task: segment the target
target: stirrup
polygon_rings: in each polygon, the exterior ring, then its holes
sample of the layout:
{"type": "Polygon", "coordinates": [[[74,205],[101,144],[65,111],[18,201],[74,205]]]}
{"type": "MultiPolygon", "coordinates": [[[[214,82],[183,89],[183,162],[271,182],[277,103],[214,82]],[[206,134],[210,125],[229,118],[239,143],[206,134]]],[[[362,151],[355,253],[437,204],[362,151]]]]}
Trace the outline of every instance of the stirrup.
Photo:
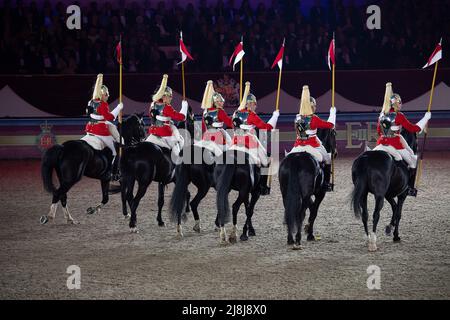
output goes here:
{"type": "Polygon", "coordinates": [[[325,192],[330,192],[334,191],[334,184],[330,183],[324,183],[323,188],[325,192]]]}
{"type": "Polygon", "coordinates": [[[261,186],[260,189],[260,195],[263,196],[269,195],[270,193],[271,188],[267,186],[261,186]]]}

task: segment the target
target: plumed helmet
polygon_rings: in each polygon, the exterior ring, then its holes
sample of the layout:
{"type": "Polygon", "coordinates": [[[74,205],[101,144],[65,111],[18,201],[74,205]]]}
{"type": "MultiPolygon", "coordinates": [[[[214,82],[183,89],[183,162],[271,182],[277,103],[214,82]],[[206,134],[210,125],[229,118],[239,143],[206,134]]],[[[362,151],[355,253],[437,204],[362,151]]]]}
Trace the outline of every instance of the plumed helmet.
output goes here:
{"type": "Polygon", "coordinates": [[[245,84],[245,88],[241,103],[240,104],[238,110],[242,110],[246,109],[247,103],[247,96],[249,95],[250,91],[250,82],[247,81],[245,84]]]}
{"type": "Polygon", "coordinates": [[[203,109],[207,109],[211,108],[213,99],[214,90],[213,85],[213,81],[211,80],[209,80],[206,85],[203,96],[201,104],[201,108],[203,109]]]}
{"type": "Polygon", "coordinates": [[[386,83],[386,86],[382,111],[384,114],[388,114],[390,112],[391,106],[391,98],[393,95],[392,83],[391,82],[387,82],[389,83],[386,83]]]}
{"type": "MultiPolygon", "coordinates": [[[[103,74],[98,74],[97,77],[96,82],[94,86],[93,94],[92,99],[95,100],[99,100],[102,98],[102,94],[105,90],[104,89],[105,87],[107,92],[107,90],[106,86],[103,85],[103,74]]],[[[108,94],[109,96],[109,91],[108,94]]]]}
{"type": "Polygon", "coordinates": [[[308,116],[313,114],[314,113],[311,106],[311,101],[309,87],[306,85],[304,85],[302,91],[300,103],[299,114],[302,116],[308,116]]]}
{"type": "Polygon", "coordinates": [[[152,98],[153,102],[159,101],[163,96],[172,96],[172,90],[167,85],[168,75],[166,74],[164,74],[160,86],[155,90],[156,92],[154,93],[152,98]]]}

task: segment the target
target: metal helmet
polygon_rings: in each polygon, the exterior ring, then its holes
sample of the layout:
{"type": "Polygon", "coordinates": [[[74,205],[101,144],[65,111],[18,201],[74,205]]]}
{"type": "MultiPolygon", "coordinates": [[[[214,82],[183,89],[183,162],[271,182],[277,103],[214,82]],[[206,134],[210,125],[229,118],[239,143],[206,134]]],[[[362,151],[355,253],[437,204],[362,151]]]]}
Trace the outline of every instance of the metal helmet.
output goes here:
{"type": "Polygon", "coordinates": [[[316,108],[317,104],[316,103],[316,99],[312,97],[310,97],[310,102],[312,107],[316,108]]]}
{"type": "Polygon", "coordinates": [[[249,103],[253,103],[251,102],[257,103],[257,100],[255,95],[251,93],[249,93],[246,100],[247,105],[249,103]]]}
{"type": "Polygon", "coordinates": [[[390,97],[390,106],[392,109],[393,107],[395,111],[397,111],[401,108],[402,102],[402,100],[399,94],[395,93],[390,97]]]}
{"type": "Polygon", "coordinates": [[[102,95],[105,95],[109,97],[110,96],[109,91],[106,85],[102,85],[101,87],[101,91],[100,89],[102,95]]]}
{"type": "Polygon", "coordinates": [[[215,106],[217,107],[216,103],[221,102],[225,102],[225,100],[221,94],[217,92],[214,92],[213,96],[212,94],[212,99],[215,106]]]}

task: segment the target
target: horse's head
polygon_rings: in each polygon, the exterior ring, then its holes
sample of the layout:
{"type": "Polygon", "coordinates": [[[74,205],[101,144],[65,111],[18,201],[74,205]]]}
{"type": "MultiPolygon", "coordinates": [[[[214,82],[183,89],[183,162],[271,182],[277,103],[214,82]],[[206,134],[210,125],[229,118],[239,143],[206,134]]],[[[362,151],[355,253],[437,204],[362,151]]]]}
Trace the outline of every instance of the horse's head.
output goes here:
{"type": "Polygon", "coordinates": [[[129,146],[135,144],[144,140],[146,136],[145,125],[143,119],[143,113],[136,113],[131,115],[124,120],[122,124],[122,136],[124,140],[125,145],[129,146]]]}
{"type": "Polygon", "coordinates": [[[189,104],[188,109],[186,116],[186,119],[187,120],[178,122],[176,126],[179,129],[184,129],[188,131],[190,133],[191,137],[194,137],[194,127],[195,115],[192,110],[192,108],[189,104]]]}
{"type": "Polygon", "coordinates": [[[335,157],[337,156],[336,141],[336,132],[334,128],[332,129],[317,129],[317,136],[320,140],[327,151],[327,152],[331,153],[335,157]]]}
{"type": "Polygon", "coordinates": [[[417,152],[417,145],[418,147],[417,139],[417,135],[416,133],[412,133],[402,128],[401,133],[401,134],[407,143],[411,148],[416,155],[417,152]]]}

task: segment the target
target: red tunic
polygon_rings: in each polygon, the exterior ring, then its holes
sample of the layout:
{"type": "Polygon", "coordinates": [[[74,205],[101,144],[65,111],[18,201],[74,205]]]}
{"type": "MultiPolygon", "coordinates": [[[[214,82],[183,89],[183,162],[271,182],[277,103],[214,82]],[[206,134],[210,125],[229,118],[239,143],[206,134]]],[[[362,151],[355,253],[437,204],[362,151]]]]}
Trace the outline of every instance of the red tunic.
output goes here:
{"type": "MultiPolygon", "coordinates": [[[[246,134],[247,135],[234,135],[232,145],[244,146],[248,149],[253,149],[258,147],[258,142],[255,136],[246,134]]],[[[252,111],[248,111],[249,115],[247,119],[247,125],[253,125],[261,130],[271,130],[273,129],[272,125],[264,122],[256,113],[252,111]]],[[[252,133],[254,133],[253,131],[252,129],[252,133]]]]}
{"type": "Polygon", "coordinates": [[[111,135],[109,129],[107,125],[104,121],[113,121],[114,119],[114,115],[110,112],[109,107],[107,102],[102,101],[96,111],[97,114],[103,116],[104,120],[98,120],[100,121],[96,123],[94,122],[89,122],[86,124],[85,131],[86,133],[90,133],[95,135],[104,136],[109,136],[111,135]]]}
{"type": "MultiPolygon", "coordinates": [[[[172,136],[173,132],[170,126],[170,121],[166,121],[163,126],[154,126],[154,125],[149,128],[148,133],[151,134],[161,137],[172,136]]],[[[162,112],[161,116],[169,117],[173,120],[178,121],[184,121],[186,116],[179,112],[175,111],[171,105],[166,104],[162,112]]]]}
{"type": "MultiPolygon", "coordinates": [[[[314,115],[313,116],[310,123],[310,129],[313,130],[320,129],[318,128],[325,129],[331,129],[334,127],[333,123],[322,120],[318,117],[318,116],[314,115]]],[[[294,147],[300,146],[304,146],[308,145],[315,148],[320,147],[321,144],[319,140],[316,135],[312,135],[314,136],[311,136],[307,139],[303,140],[297,137],[294,147]]]]}
{"type": "MultiPolygon", "coordinates": [[[[232,119],[228,116],[224,110],[219,108],[218,111],[218,117],[219,121],[224,123],[227,127],[228,128],[233,128],[233,126],[232,119]]],[[[207,129],[203,119],[202,120],[202,130],[204,133],[207,129]]],[[[213,111],[217,109],[214,107],[206,109],[209,111],[213,111]]]]}
{"type": "MultiPolygon", "coordinates": [[[[382,131],[381,129],[380,122],[378,119],[377,130],[379,137],[377,141],[377,145],[381,144],[384,145],[389,145],[393,147],[398,150],[404,149],[401,139],[400,134],[397,134],[393,137],[386,137],[382,135],[382,131]]],[[[413,133],[421,131],[420,127],[410,122],[402,112],[398,112],[394,121],[396,125],[404,128],[408,131],[413,133]]],[[[394,112],[393,108],[390,112],[394,112]]]]}

